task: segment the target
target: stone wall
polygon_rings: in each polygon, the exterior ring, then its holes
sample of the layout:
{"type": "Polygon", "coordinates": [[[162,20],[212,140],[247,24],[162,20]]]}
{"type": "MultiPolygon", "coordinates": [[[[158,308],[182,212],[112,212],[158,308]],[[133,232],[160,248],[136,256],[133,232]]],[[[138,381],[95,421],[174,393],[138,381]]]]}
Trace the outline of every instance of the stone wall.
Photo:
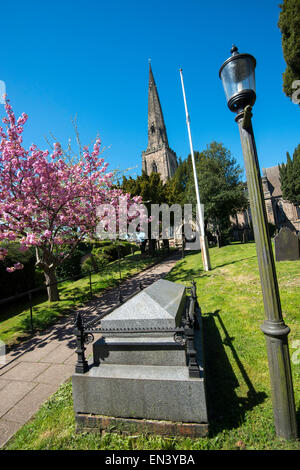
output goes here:
{"type": "MultiPolygon", "coordinates": [[[[278,230],[282,227],[288,227],[293,231],[300,232],[300,208],[289,202],[283,199],[282,194],[279,171],[278,165],[273,167],[263,169],[262,185],[268,222],[276,226],[278,230]]],[[[249,208],[247,211],[239,212],[236,216],[231,218],[231,220],[233,227],[241,228],[245,223],[245,226],[249,225],[249,221],[251,220],[251,214],[249,208]]]]}
{"type": "Polygon", "coordinates": [[[142,153],[142,167],[146,174],[150,175],[154,171],[160,174],[162,181],[165,183],[167,179],[173,176],[175,172],[178,165],[177,160],[176,154],[169,148],[165,146],[161,146],[160,148],[152,150],[148,150],[142,153]],[[154,163],[156,166],[154,170],[153,166],[154,163]]]}

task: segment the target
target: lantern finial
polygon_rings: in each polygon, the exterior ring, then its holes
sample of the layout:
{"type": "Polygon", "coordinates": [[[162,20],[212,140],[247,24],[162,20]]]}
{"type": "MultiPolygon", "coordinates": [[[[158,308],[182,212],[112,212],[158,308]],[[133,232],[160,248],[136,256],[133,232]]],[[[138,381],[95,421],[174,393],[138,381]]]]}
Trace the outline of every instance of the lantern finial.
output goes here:
{"type": "Polygon", "coordinates": [[[231,50],[231,54],[233,55],[237,55],[239,53],[238,50],[237,46],[234,44],[233,43],[231,50]]]}

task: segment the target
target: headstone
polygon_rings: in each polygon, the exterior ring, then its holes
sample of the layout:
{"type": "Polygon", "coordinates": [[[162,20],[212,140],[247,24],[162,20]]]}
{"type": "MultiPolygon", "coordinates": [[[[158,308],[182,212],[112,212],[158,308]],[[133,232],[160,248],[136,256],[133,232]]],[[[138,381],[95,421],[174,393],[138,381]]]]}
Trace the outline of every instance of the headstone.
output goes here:
{"type": "Polygon", "coordinates": [[[199,436],[207,434],[208,427],[204,377],[203,368],[201,314],[197,311],[197,318],[200,328],[195,330],[194,349],[196,356],[196,377],[189,373],[188,341],[177,341],[175,330],[181,327],[185,317],[187,299],[185,286],[164,280],[159,280],[133,297],[101,320],[102,337],[93,344],[93,358],[90,362],[89,370],[82,374],[76,372],[73,376],[73,397],[77,426],[80,430],[102,429],[117,422],[128,427],[134,424],[133,431],[152,432],[175,435],[195,435],[199,436]]]}
{"type": "Polygon", "coordinates": [[[274,237],[275,249],[275,255],[276,261],[286,261],[291,260],[289,261],[299,260],[300,256],[299,237],[294,233],[287,227],[282,227],[278,234],[274,237]]]}

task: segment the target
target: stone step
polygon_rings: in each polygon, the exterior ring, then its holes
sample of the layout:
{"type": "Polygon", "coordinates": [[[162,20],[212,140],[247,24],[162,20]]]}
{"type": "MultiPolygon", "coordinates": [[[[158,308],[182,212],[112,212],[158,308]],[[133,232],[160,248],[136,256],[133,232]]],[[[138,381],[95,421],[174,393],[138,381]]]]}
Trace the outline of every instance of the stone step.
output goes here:
{"type": "Polygon", "coordinates": [[[104,365],[92,367],[87,374],[89,377],[108,378],[127,378],[136,380],[140,379],[142,380],[147,379],[164,381],[165,380],[189,380],[188,366],[163,366],[141,365],[135,365],[103,364],[104,365]]]}
{"type": "Polygon", "coordinates": [[[111,337],[101,338],[93,344],[93,348],[94,360],[95,364],[99,364],[103,365],[108,364],[133,365],[174,366],[186,366],[186,355],[184,347],[174,340],[173,336],[169,337],[111,337]]]}

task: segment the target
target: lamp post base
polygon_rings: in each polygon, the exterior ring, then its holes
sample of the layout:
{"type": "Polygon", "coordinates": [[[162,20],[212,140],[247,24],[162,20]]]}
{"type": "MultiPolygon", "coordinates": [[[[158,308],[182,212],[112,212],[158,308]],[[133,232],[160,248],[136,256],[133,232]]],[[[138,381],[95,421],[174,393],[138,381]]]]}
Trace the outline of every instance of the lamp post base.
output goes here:
{"type": "Polygon", "coordinates": [[[290,362],[288,343],[287,337],[291,329],[282,321],[276,322],[266,320],[260,328],[265,335],[268,358],[270,377],[272,388],[272,397],[274,405],[274,422],[277,436],[290,440],[297,438],[297,427],[292,380],[290,362]]]}

